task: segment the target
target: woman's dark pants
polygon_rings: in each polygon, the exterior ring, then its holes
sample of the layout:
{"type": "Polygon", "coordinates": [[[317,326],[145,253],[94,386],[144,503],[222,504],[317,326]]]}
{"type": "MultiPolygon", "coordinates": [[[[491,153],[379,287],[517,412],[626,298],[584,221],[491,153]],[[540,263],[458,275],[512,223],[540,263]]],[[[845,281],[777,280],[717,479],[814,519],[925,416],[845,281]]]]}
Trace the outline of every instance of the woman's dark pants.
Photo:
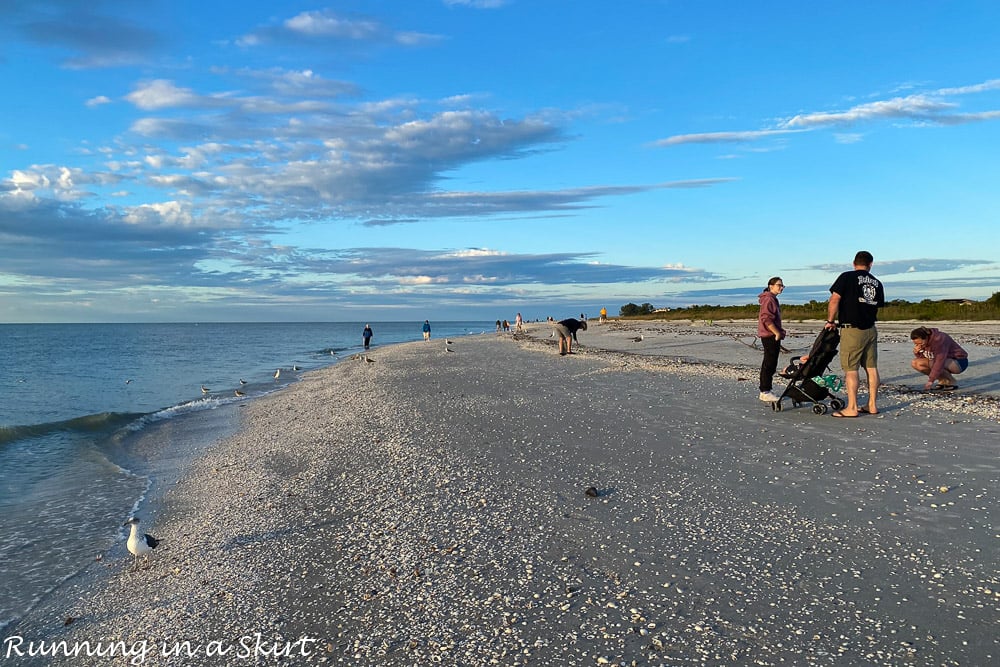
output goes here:
{"type": "Polygon", "coordinates": [[[780,341],[774,336],[760,338],[764,353],[760,374],[760,381],[759,386],[761,392],[766,392],[771,390],[773,386],[773,377],[777,369],[781,347],[780,341]]]}

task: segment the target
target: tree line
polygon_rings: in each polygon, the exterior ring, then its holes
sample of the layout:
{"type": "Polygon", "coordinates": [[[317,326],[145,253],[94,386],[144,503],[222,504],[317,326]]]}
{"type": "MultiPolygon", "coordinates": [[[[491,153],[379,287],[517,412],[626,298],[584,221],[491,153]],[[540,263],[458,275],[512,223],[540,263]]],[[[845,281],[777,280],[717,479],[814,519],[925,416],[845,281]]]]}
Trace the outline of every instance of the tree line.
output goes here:
{"type": "MultiPolygon", "coordinates": [[[[883,321],[915,320],[931,321],[948,320],[973,321],[1000,320],[1000,291],[983,301],[932,300],[926,299],[916,303],[900,299],[890,301],[879,312],[879,319],[883,321]]],[[[628,303],[621,307],[619,315],[624,318],[677,320],[701,320],[756,319],[760,307],[756,303],[730,306],[712,305],[697,305],[667,309],[658,309],[649,303],[640,304],[628,303]]],[[[826,319],[828,302],[813,300],[804,304],[781,304],[783,320],[826,319]]]]}

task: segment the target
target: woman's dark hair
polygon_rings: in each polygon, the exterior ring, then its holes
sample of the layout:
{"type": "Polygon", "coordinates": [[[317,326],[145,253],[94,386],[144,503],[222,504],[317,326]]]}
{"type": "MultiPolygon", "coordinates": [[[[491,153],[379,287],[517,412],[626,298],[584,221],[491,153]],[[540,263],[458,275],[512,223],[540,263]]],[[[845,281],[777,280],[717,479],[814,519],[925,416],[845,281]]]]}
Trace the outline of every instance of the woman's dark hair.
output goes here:
{"type": "Polygon", "coordinates": [[[931,335],[931,331],[926,327],[920,327],[913,330],[910,335],[911,340],[919,339],[924,340],[929,339],[931,335]]]}
{"type": "Polygon", "coordinates": [[[776,276],[771,278],[770,278],[767,284],[768,288],[769,287],[774,284],[783,280],[780,277],[776,276]]]}

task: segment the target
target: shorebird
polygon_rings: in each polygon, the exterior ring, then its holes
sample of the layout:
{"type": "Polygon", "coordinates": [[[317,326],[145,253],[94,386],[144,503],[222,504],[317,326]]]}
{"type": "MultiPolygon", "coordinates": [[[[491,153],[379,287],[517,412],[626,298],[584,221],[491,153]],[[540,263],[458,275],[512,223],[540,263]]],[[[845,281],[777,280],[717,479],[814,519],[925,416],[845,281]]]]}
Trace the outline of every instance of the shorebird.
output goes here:
{"type": "Polygon", "coordinates": [[[273,377],[274,377],[275,380],[279,379],[281,371],[281,370],[279,367],[275,372],[273,377]]]}
{"type": "Polygon", "coordinates": [[[244,385],[248,382],[241,378],[239,381],[240,385],[244,385]]]}
{"type": "Polygon", "coordinates": [[[632,338],[630,340],[634,342],[640,342],[643,340],[643,336],[641,333],[640,335],[632,338]]]}
{"type": "Polygon", "coordinates": [[[126,386],[127,385],[132,383],[132,379],[126,379],[125,382],[126,386]]]}
{"type": "Polygon", "coordinates": [[[138,527],[140,522],[138,518],[132,517],[122,525],[131,527],[130,533],[127,543],[127,548],[129,552],[133,554],[136,569],[138,569],[138,560],[141,555],[146,560],[148,560],[149,555],[158,545],[160,540],[148,534],[139,534],[138,527]]]}
{"type": "Polygon", "coordinates": [[[240,397],[246,396],[244,395],[246,394],[238,389],[236,390],[235,391],[235,396],[240,397]]]}
{"type": "Polygon", "coordinates": [[[210,390],[206,387],[203,384],[201,387],[201,392],[205,395],[209,394],[210,392],[210,390]]]}
{"type": "Polygon", "coordinates": [[[292,369],[293,371],[297,371],[301,370],[301,367],[297,365],[293,365],[292,369]]]}

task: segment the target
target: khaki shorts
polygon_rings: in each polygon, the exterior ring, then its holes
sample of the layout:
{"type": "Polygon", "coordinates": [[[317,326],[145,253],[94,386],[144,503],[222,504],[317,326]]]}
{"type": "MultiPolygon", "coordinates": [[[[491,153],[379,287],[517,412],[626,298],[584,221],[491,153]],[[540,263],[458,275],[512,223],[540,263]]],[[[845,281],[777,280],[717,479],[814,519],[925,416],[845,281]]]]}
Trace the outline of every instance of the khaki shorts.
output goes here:
{"type": "Polygon", "coordinates": [[[840,333],[841,337],[839,351],[842,369],[846,371],[856,371],[859,367],[870,368],[877,368],[877,330],[874,326],[868,329],[842,328],[840,333]]]}
{"type": "Polygon", "coordinates": [[[555,323],[553,326],[558,335],[561,339],[567,339],[572,337],[571,333],[567,327],[561,324],[555,323]]]}

